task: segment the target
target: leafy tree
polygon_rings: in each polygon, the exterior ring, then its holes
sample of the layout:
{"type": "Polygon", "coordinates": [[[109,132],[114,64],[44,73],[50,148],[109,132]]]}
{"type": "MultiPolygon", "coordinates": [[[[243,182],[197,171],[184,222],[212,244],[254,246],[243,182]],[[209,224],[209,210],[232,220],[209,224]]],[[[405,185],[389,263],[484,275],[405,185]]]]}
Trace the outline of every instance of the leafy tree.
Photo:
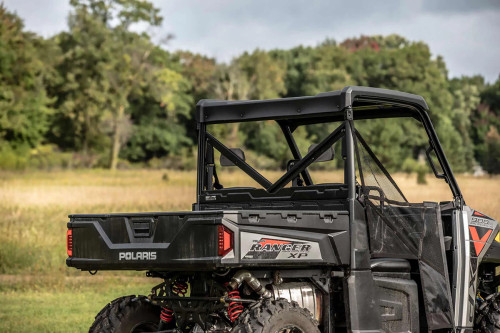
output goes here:
{"type": "Polygon", "coordinates": [[[248,94],[251,99],[268,99],[277,98],[286,93],[286,88],[284,80],[285,69],[283,63],[272,58],[267,52],[257,49],[251,54],[246,52],[236,59],[236,64],[244,74],[249,85],[249,90],[248,94]]]}
{"type": "Polygon", "coordinates": [[[487,134],[486,139],[486,153],[484,163],[485,168],[489,173],[496,174],[500,174],[500,135],[498,131],[495,126],[490,126],[490,129],[487,134]]]}
{"type": "Polygon", "coordinates": [[[286,88],[286,93],[282,96],[287,97],[291,97],[302,96],[306,94],[304,86],[307,82],[306,75],[311,64],[314,51],[313,47],[307,47],[300,46],[287,50],[273,50],[269,52],[271,57],[285,64],[286,72],[285,70],[284,80],[286,88]]]}
{"type": "MultiPolygon", "coordinates": [[[[452,109],[453,107],[452,121],[456,130],[462,133],[471,133],[472,130],[471,125],[471,120],[472,112],[477,109],[480,101],[479,87],[468,78],[464,77],[460,79],[454,79],[450,81],[450,85],[453,96],[453,102],[452,109]]],[[[464,151],[465,165],[466,169],[471,170],[474,163],[474,146],[470,135],[464,135],[462,138],[464,151]]]]}
{"type": "Polygon", "coordinates": [[[484,102],[485,103],[489,105],[492,111],[496,116],[500,116],[500,74],[497,80],[497,81],[490,85],[484,88],[484,89],[481,94],[481,98],[484,102]]]}
{"type": "MultiPolygon", "coordinates": [[[[286,89],[284,79],[285,72],[284,63],[276,59],[274,59],[265,51],[258,49],[251,53],[246,52],[237,58],[233,60],[232,64],[227,68],[228,86],[228,92],[233,94],[240,99],[268,99],[277,98],[286,93],[286,89]]],[[[275,124],[268,122],[257,123],[233,124],[229,139],[234,145],[239,145],[238,129],[241,128],[244,138],[244,145],[249,148],[270,157],[274,157],[277,161],[281,161],[285,151],[283,144],[279,139],[281,131],[275,124]],[[264,147],[261,144],[264,139],[272,139],[264,147]]]]}
{"type": "Polygon", "coordinates": [[[475,149],[475,156],[484,168],[491,173],[500,173],[500,169],[495,161],[495,159],[498,153],[497,148],[498,143],[497,140],[500,129],[500,77],[495,83],[485,86],[480,95],[481,101],[477,108],[472,112],[471,117],[472,127],[471,136],[475,149]]]}
{"type": "Polygon", "coordinates": [[[199,54],[195,54],[188,51],[178,51],[171,57],[178,62],[179,69],[177,71],[181,73],[183,77],[189,81],[191,86],[190,93],[195,101],[215,97],[215,89],[217,70],[217,64],[215,59],[199,54]]]}
{"type": "Polygon", "coordinates": [[[365,48],[368,48],[376,51],[380,51],[380,42],[384,42],[384,39],[380,40],[380,38],[362,35],[361,37],[357,38],[349,38],[343,41],[340,45],[345,48],[352,52],[355,52],[365,48]]]}
{"type": "MultiPolygon", "coordinates": [[[[449,89],[449,83],[446,68],[441,57],[433,59],[427,45],[421,42],[410,42],[399,36],[393,35],[385,37],[377,36],[372,37],[380,47],[363,47],[355,49],[353,57],[348,62],[348,69],[357,84],[403,91],[421,95],[425,98],[431,110],[430,114],[452,166],[458,171],[464,171],[470,168],[472,159],[472,146],[464,143],[463,135],[458,130],[456,126],[459,122],[460,116],[455,114],[453,107],[453,96],[449,89]]],[[[402,138],[394,142],[394,149],[400,143],[407,138],[402,138]]],[[[416,146],[423,144],[417,141],[412,144],[416,146]]],[[[386,154],[394,155],[389,149],[386,154]]],[[[462,126],[467,129],[467,121],[462,126]]],[[[421,138],[413,138],[421,141],[421,138]]],[[[398,163],[404,163],[402,159],[398,163]]]]}
{"type": "Polygon", "coordinates": [[[193,100],[190,94],[191,88],[189,81],[176,71],[175,60],[172,64],[172,57],[165,51],[160,48],[155,48],[152,52],[150,58],[151,63],[156,69],[156,76],[153,81],[145,81],[148,83],[141,87],[141,92],[133,94],[129,102],[130,118],[133,124],[132,133],[123,150],[122,156],[133,162],[147,161],[154,157],[159,158],[171,155],[179,156],[185,147],[191,147],[194,140],[187,135],[187,126],[192,125],[191,116],[193,100]]]}
{"type": "MultiPolygon", "coordinates": [[[[103,23],[110,32],[108,50],[109,56],[104,64],[104,78],[107,85],[107,107],[111,114],[111,144],[109,166],[112,170],[116,168],[120,150],[124,140],[124,132],[123,127],[126,117],[125,111],[129,105],[128,100],[133,93],[138,92],[139,87],[146,81],[152,81],[151,86],[164,83],[165,74],[161,73],[149,66],[148,59],[154,46],[149,40],[148,36],[144,34],[140,35],[129,30],[131,25],[135,23],[145,23],[155,27],[161,24],[162,18],[159,14],[159,10],[147,1],[129,0],[102,1],[98,0],[79,1],[72,0],[72,5],[78,10],[85,10],[89,7],[94,19],[103,23]],[[117,21],[116,26],[112,25],[113,21],[117,21]]],[[[167,98],[163,91],[158,90],[157,99],[161,100],[167,98]]]]}
{"type": "Polygon", "coordinates": [[[102,21],[96,20],[86,8],[79,8],[69,15],[69,32],[64,32],[54,38],[62,52],[62,59],[57,66],[61,79],[51,90],[57,98],[57,114],[55,115],[51,140],[56,143],[64,149],[81,151],[87,160],[91,150],[100,151],[105,150],[108,144],[102,130],[102,123],[108,110],[107,100],[109,93],[109,87],[103,74],[106,66],[113,55],[109,48],[112,37],[111,32],[102,21]]]}
{"type": "Polygon", "coordinates": [[[229,65],[225,64],[220,64],[217,66],[216,73],[215,96],[220,99],[233,100],[241,100],[250,99],[250,83],[248,78],[238,64],[236,60],[233,60],[229,65]]]}
{"type": "Polygon", "coordinates": [[[127,137],[125,128],[129,114],[125,112],[129,107],[129,99],[134,95],[143,93],[142,86],[147,85],[155,88],[153,96],[159,101],[166,103],[167,96],[164,95],[167,91],[159,87],[159,85],[169,84],[167,82],[170,78],[168,73],[164,73],[150,63],[148,59],[154,46],[149,41],[134,33],[130,33],[120,27],[115,30],[117,39],[112,45],[113,52],[116,56],[106,64],[103,74],[109,86],[107,104],[109,108],[111,121],[110,132],[112,140],[109,163],[110,169],[116,169],[118,158],[122,144],[126,141],[127,137]]]}
{"type": "MultiPolygon", "coordinates": [[[[150,3],[146,1],[131,0],[107,1],[92,0],[79,2],[76,0],[72,0],[72,5],[78,10],[85,10],[89,7],[94,19],[103,23],[110,32],[108,50],[109,56],[104,64],[104,78],[107,85],[107,107],[111,114],[111,144],[109,166],[112,170],[116,168],[119,154],[123,141],[123,124],[126,116],[125,111],[129,107],[128,99],[146,81],[152,81],[151,87],[155,83],[163,83],[164,73],[158,73],[148,65],[148,58],[154,46],[150,43],[147,34],[140,35],[129,30],[131,24],[142,22],[157,27],[163,19],[158,15],[159,10],[150,3]],[[118,22],[115,26],[111,25],[114,19],[118,22]]],[[[159,100],[167,98],[160,91],[157,96],[159,100]]]]}
{"type": "MultiPolygon", "coordinates": [[[[215,95],[216,98],[230,100],[245,100],[250,99],[250,91],[251,87],[249,79],[238,63],[237,59],[234,59],[229,65],[223,64],[218,64],[216,72],[215,95]]],[[[240,125],[239,123],[234,123],[230,125],[230,130],[226,132],[227,126],[214,126],[214,130],[221,138],[226,139],[226,144],[235,147],[239,147],[241,144],[239,133],[240,125]]]]}
{"type": "Polygon", "coordinates": [[[347,71],[346,64],[349,54],[346,50],[335,45],[329,44],[322,44],[314,50],[312,54],[311,63],[305,74],[303,87],[305,95],[315,95],[322,92],[342,89],[345,85],[354,84],[351,76],[347,71]]]}
{"type": "Polygon", "coordinates": [[[52,101],[46,94],[45,83],[51,74],[42,61],[38,49],[45,49],[44,41],[32,33],[24,31],[24,26],[22,21],[18,16],[7,11],[3,4],[0,4],[0,150],[7,145],[12,149],[27,149],[35,147],[42,142],[49,127],[48,119],[53,110],[51,105],[52,101]]]}
{"type": "Polygon", "coordinates": [[[61,107],[61,116],[58,122],[63,129],[67,129],[66,123],[70,123],[80,140],[69,144],[87,154],[90,145],[97,150],[109,150],[109,164],[110,169],[116,168],[121,148],[132,133],[130,103],[144,94],[150,103],[163,105],[165,110],[171,113],[176,112],[177,93],[182,94],[182,77],[173,71],[155,63],[151,56],[158,48],[152,43],[147,33],[138,33],[131,31],[131,25],[142,23],[152,26],[158,26],[162,20],[158,9],[147,1],[131,0],[94,0],[82,1],[72,0],[73,12],[70,18],[70,32],[60,36],[59,41],[64,53],[64,60],[59,68],[66,78],[62,82],[59,102],[61,107]]]}
{"type": "MultiPolygon", "coordinates": [[[[432,57],[428,46],[422,42],[412,42],[399,35],[379,36],[363,36],[347,39],[339,43],[330,38],[315,47],[300,46],[286,50],[244,52],[229,63],[217,63],[214,59],[187,51],[168,52],[153,43],[148,33],[140,31],[158,26],[162,21],[159,11],[151,2],[138,0],[71,0],[72,10],[68,19],[69,31],[46,40],[24,31],[22,21],[0,5],[0,153],[11,156],[22,150],[25,156],[45,142],[55,143],[65,151],[81,151],[88,166],[95,165],[95,156],[102,158],[98,164],[116,168],[119,157],[135,162],[145,162],[152,158],[183,155],[193,144],[197,135],[191,119],[194,102],[202,98],[239,99],[263,99],[307,95],[339,89],[347,85],[363,85],[404,91],[424,96],[431,110],[430,114],[452,166],[458,171],[468,171],[477,160],[491,173],[500,172],[497,167],[498,133],[500,129],[500,78],[494,84],[486,84],[483,77],[475,76],[450,79],[442,57],[432,57]]],[[[359,124],[359,128],[372,142],[379,157],[391,170],[399,170],[415,162],[428,143],[417,123],[385,120],[374,120],[359,124]]],[[[217,126],[211,129],[231,146],[243,146],[261,155],[278,158],[281,168],[290,157],[279,128],[267,121],[256,124],[217,126]]],[[[333,124],[321,124],[297,129],[295,137],[303,152],[311,142],[316,142],[331,132],[333,124]]]]}

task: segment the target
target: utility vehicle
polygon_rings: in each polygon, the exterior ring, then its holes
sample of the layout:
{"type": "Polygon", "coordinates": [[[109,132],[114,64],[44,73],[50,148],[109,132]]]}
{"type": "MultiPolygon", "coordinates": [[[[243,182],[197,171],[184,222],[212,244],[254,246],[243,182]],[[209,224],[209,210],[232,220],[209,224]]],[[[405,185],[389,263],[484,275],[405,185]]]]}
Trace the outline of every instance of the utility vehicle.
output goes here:
{"type": "Polygon", "coordinates": [[[196,199],[192,211],[109,214],[71,214],[67,234],[67,265],[82,270],[144,270],[148,277],[161,279],[148,295],[121,297],[106,305],[96,317],[90,332],[245,332],[268,333],[363,332],[420,332],[424,331],[459,332],[500,332],[500,322],[497,268],[500,262],[499,223],[492,218],[467,206],[432,124],[425,100],[420,96],[389,90],[354,86],[313,96],[253,101],[202,100],[197,104],[198,160],[196,199]],[[433,192],[421,190],[426,201],[408,200],[389,172],[394,164],[385,152],[392,143],[390,135],[385,135],[385,126],[402,120],[399,134],[407,138],[397,149],[410,149],[414,157],[426,161],[437,179],[433,183],[443,183],[450,199],[431,202],[433,192]],[[262,147],[285,143],[283,173],[259,172],[257,165],[265,160],[253,157],[251,150],[231,147],[228,137],[241,126],[247,126],[247,137],[262,147]],[[321,172],[323,178],[314,176],[317,168],[333,162],[338,171],[321,172]],[[249,183],[236,184],[233,176],[237,171],[248,176],[249,183]],[[271,136],[260,134],[259,127],[276,126],[271,136]],[[312,137],[303,134],[306,126],[318,132],[312,137]],[[309,138],[313,144],[307,151],[303,141],[309,138]]]}

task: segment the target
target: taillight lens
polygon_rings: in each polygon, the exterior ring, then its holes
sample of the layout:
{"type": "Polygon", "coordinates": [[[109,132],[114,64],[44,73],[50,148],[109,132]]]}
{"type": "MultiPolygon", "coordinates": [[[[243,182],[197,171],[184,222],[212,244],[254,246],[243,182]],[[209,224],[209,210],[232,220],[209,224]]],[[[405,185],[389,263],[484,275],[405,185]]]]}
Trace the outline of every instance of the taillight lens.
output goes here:
{"type": "Polygon", "coordinates": [[[72,230],[73,229],[68,229],[67,232],[67,254],[70,258],[72,256],[73,248],[72,230]]]}
{"type": "Polygon", "coordinates": [[[224,256],[230,252],[233,248],[234,240],[234,236],[233,232],[226,227],[222,225],[218,225],[218,255],[220,256],[224,256]]]}

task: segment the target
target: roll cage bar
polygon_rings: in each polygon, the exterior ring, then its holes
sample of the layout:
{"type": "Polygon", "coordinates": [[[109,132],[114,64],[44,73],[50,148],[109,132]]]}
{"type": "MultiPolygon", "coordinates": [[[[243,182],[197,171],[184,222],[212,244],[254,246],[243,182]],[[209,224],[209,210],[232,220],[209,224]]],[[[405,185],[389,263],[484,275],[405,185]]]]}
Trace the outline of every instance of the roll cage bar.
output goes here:
{"type": "Polygon", "coordinates": [[[205,189],[220,188],[215,170],[213,148],[217,150],[252,178],[270,193],[275,193],[300,174],[306,185],[312,185],[312,181],[307,169],[313,162],[339,139],[344,137],[344,145],[346,157],[345,168],[345,182],[349,189],[349,196],[354,198],[355,178],[355,166],[354,127],[353,120],[381,118],[412,117],[421,122],[429,138],[430,149],[434,150],[443,171],[443,175],[437,175],[448,183],[456,203],[460,206],[464,205],[463,197],[430,119],[426,102],[421,96],[390,90],[366,87],[348,86],[342,90],[324,93],[313,96],[256,101],[235,101],[201,100],[197,105],[196,116],[198,132],[198,156],[197,203],[205,189]],[[272,183],[207,131],[207,124],[257,121],[274,120],[279,124],[296,163],[274,183],[272,183]],[[293,132],[298,126],[319,123],[333,122],[342,121],[344,122],[331,133],[302,158],[293,136],[293,132]]]}

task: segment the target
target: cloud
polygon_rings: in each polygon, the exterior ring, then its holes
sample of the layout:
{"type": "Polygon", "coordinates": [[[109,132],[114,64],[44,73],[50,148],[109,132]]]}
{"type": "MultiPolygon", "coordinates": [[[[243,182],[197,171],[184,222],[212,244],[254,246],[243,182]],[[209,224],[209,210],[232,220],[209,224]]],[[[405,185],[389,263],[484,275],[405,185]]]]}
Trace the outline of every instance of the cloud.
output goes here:
{"type": "MultiPolygon", "coordinates": [[[[395,33],[401,34],[411,40],[420,40],[428,43],[434,55],[442,55],[447,63],[451,76],[482,74],[490,81],[496,80],[500,71],[500,63],[496,60],[500,55],[500,11],[496,10],[486,11],[488,0],[483,5],[473,6],[466,2],[457,1],[457,8],[444,1],[422,1],[418,2],[382,1],[333,2],[317,1],[274,1],[214,1],[186,0],[183,4],[158,2],[166,18],[165,27],[177,36],[170,44],[170,49],[188,49],[210,55],[222,60],[227,61],[245,50],[283,48],[290,48],[300,44],[316,45],[327,38],[333,38],[339,41],[353,36],[379,34],[385,35],[395,33]]],[[[489,6],[494,8],[496,3],[489,6]]]]}
{"type": "Polygon", "coordinates": [[[500,11],[500,1],[496,0],[482,0],[478,1],[462,0],[455,0],[451,1],[443,0],[424,0],[422,4],[422,8],[425,12],[436,13],[442,13],[448,15],[454,13],[470,13],[486,11],[500,11]]]}
{"type": "MultiPolygon", "coordinates": [[[[423,41],[429,44],[433,55],[443,55],[451,76],[482,74],[491,82],[497,79],[500,72],[500,15],[500,1],[494,0],[471,1],[467,0],[425,0],[409,1],[389,0],[383,1],[361,0],[357,1],[295,0],[209,0],[152,0],[165,18],[156,40],[170,32],[176,36],[167,46],[168,50],[185,49],[215,57],[222,61],[227,61],[244,51],[256,49],[290,48],[301,44],[314,46],[328,38],[340,41],[346,38],[365,35],[398,33],[411,40],[423,41]]],[[[46,0],[42,3],[28,0],[6,0],[6,7],[17,11],[25,19],[27,28],[48,37],[66,28],[66,18],[70,8],[67,0],[46,0]]]]}
{"type": "Polygon", "coordinates": [[[67,28],[67,16],[70,10],[69,0],[45,0],[41,1],[19,0],[3,0],[5,6],[8,10],[17,12],[18,15],[25,21],[25,25],[29,30],[33,31],[42,36],[49,37],[67,28]]]}

